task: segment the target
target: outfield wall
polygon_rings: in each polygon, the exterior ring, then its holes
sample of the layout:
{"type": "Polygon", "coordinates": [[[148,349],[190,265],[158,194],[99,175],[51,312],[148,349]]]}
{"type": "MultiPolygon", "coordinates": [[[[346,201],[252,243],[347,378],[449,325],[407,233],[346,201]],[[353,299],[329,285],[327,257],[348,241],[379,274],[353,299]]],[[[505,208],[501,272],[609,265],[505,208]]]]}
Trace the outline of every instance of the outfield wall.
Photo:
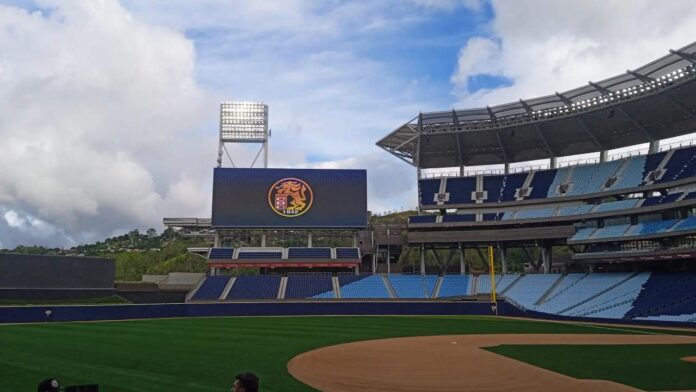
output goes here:
{"type": "MultiPolygon", "coordinates": [[[[117,320],[192,317],[249,316],[353,315],[494,315],[489,302],[401,302],[332,302],[245,302],[223,303],[182,304],[132,305],[86,305],[64,306],[20,306],[0,307],[0,323],[19,323],[117,320]]],[[[498,306],[500,315],[514,316],[521,315],[522,311],[507,303],[500,301],[498,306]]]]}

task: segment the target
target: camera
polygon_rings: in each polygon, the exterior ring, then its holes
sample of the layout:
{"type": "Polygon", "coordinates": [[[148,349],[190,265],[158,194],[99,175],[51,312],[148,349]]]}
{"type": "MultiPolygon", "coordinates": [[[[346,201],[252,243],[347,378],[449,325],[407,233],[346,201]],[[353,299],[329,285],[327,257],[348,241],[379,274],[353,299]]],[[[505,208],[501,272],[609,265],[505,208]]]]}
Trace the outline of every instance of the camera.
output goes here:
{"type": "Polygon", "coordinates": [[[39,383],[37,388],[37,392],[99,392],[99,387],[97,384],[75,385],[71,386],[61,387],[57,379],[50,378],[44,380],[39,383]]]}

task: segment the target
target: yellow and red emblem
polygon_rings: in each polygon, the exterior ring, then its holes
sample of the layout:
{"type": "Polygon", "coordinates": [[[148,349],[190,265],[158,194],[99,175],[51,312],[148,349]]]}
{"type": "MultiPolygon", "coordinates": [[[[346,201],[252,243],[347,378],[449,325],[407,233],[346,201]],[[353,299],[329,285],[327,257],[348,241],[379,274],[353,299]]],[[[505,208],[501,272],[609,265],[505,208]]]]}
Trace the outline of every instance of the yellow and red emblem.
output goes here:
{"type": "Polygon", "coordinates": [[[284,178],[274,183],[269,190],[268,195],[268,199],[269,205],[273,211],[282,216],[290,218],[299,216],[305,213],[311,208],[313,201],[313,193],[311,188],[308,183],[303,180],[296,178],[284,178]]]}

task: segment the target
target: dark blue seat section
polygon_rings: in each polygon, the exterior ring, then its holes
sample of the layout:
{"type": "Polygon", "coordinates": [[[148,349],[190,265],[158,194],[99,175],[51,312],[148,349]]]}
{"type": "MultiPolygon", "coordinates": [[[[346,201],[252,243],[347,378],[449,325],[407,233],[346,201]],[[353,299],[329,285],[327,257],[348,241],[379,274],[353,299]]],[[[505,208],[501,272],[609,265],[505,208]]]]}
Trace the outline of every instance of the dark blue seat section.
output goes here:
{"type": "Polygon", "coordinates": [[[502,196],[502,192],[505,181],[505,175],[489,175],[483,177],[483,190],[487,192],[487,199],[485,199],[485,202],[490,203],[497,203],[502,196]]]}
{"type": "Polygon", "coordinates": [[[359,257],[359,253],[358,248],[336,248],[336,258],[339,259],[358,259],[359,257]]]}
{"type": "Polygon", "coordinates": [[[682,199],[684,200],[688,200],[696,198],[696,191],[693,191],[689,193],[682,199]]]}
{"type": "MultiPolygon", "coordinates": [[[[500,197],[498,200],[500,202],[505,202],[512,201],[516,200],[515,196],[517,189],[521,188],[525,181],[529,173],[518,173],[516,174],[506,175],[504,180],[503,187],[500,197]]],[[[491,201],[490,194],[489,196],[489,201],[491,201]]]]}
{"type": "Polygon", "coordinates": [[[337,275],[339,282],[339,284],[341,287],[348,284],[356,282],[365,278],[374,275],[368,274],[363,274],[357,275],[353,273],[344,272],[342,273],[338,273],[337,275]]]}
{"type": "Polygon", "coordinates": [[[449,214],[443,216],[443,222],[472,222],[476,221],[476,214],[449,214]]]}
{"type": "Polygon", "coordinates": [[[282,259],[282,252],[278,251],[250,251],[248,252],[240,252],[238,255],[238,259],[282,259]]]}
{"type": "Polygon", "coordinates": [[[646,155],[646,159],[642,175],[644,181],[648,174],[652,171],[656,170],[656,169],[662,161],[667,153],[668,152],[661,152],[657,153],[646,155]]]}
{"type": "Polygon", "coordinates": [[[688,177],[692,177],[696,175],[696,147],[689,147],[687,148],[675,150],[672,156],[664,167],[665,173],[658,182],[667,182],[677,180],[688,177]]]}
{"type": "Polygon", "coordinates": [[[530,186],[532,189],[530,195],[525,199],[535,199],[546,198],[548,193],[549,188],[553,182],[557,172],[555,168],[550,170],[538,171],[534,173],[530,186]]]}
{"type": "Polygon", "coordinates": [[[279,288],[281,280],[281,276],[277,275],[243,275],[238,277],[237,277],[226,299],[277,299],[279,288]]]}
{"type": "Polygon", "coordinates": [[[439,193],[441,179],[423,179],[419,180],[419,199],[421,205],[431,205],[436,204],[435,199],[435,194],[439,193]]]}
{"type": "Polygon", "coordinates": [[[409,219],[409,223],[415,224],[424,223],[435,223],[437,217],[434,215],[423,215],[421,216],[410,216],[409,219]]]}
{"type": "Polygon", "coordinates": [[[503,215],[503,213],[486,213],[482,214],[482,220],[484,221],[488,221],[501,220],[503,215]]]}
{"type": "Polygon", "coordinates": [[[678,192],[679,193],[674,193],[663,196],[654,196],[646,198],[641,205],[641,207],[646,207],[674,202],[681,197],[684,193],[678,192]]]}
{"type": "Polygon", "coordinates": [[[230,279],[230,276],[208,276],[195,294],[192,298],[194,300],[215,300],[219,299],[219,298],[230,279]]]}
{"type": "Polygon", "coordinates": [[[288,259],[331,259],[331,248],[321,248],[288,248],[288,259]]]}
{"type": "Polygon", "coordinates": [[[653,273],[646,283],[643,286],[642,290],[634,302],[632,309],[627,312],[624,318],[631,318],[664,315],[689,314],[696,313],[696,274],[663,274],[653,273]]]}
{"type": "Polygon", "coordinates": [[[234,248],[212,248],[209,255],[209,259],[232,259],[233,257],[234,252],[234,248]]]}
{"type": "Polygon", "coordinates": [[[476,177],[456,177],[454,178],[448,178],[446,184],[446,193],[449,193],[449,201],[444,204],[466,204],[475,203],[475,200],[472,200],[472,192],[476,191],[476,177]]]}
{"type": "Polygon", "coordinates": [[[331,291],[333,290],[332,278],[331,274],[326,274],[288,275],[285,298],[297,299],[304,298],[310,298],[319,294],[331,291]]]}

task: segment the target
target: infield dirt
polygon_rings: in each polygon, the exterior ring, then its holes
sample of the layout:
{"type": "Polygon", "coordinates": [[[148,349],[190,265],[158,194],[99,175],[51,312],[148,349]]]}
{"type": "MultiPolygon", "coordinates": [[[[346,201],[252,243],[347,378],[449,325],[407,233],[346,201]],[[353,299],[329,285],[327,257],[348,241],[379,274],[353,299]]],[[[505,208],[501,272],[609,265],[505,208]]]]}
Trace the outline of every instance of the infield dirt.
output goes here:
{"type": "Polygon", "coordinates": [[[696,344],[696,337],[667,335],[594,335],[572,334],[538,335],[498,334],[493,335],[462,335],[398,338],[357,342],[326,347],[304,353],[292,358],[288,364],[288,371],[297,379],[321,391],[334,392],[374,391],[379,392],[413,391],[446,392],[465,391],[558,391],[569,392],[592,391],[638,391],[632,387],[604,380],[579,380],[481,349],[506,344],[522,344],[533,345],[556,344],[696,344]]]}

